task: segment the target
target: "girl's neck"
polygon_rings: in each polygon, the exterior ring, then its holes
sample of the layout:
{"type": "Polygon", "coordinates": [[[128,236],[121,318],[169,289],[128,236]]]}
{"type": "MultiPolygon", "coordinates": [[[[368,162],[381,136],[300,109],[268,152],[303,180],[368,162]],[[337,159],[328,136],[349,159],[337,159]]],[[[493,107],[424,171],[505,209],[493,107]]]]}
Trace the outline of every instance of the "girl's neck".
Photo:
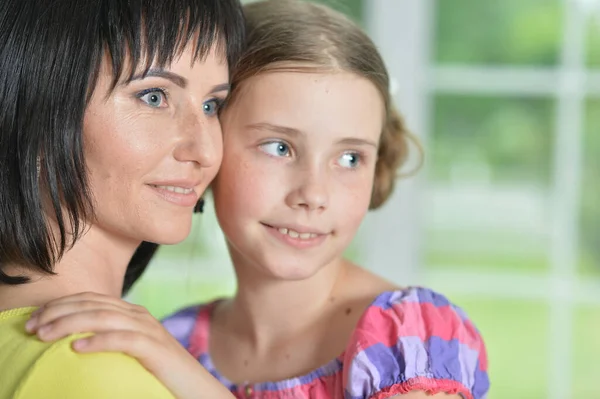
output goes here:
{"type": "Polygon", "coordinates": [[[250,382],[279,381],[309,373],[339,357],[344,351],[357,324],[372,301],[382,292],[396,287],[343,259],[339,259],[324,267],[312,277],[299,281],[285,281],[267,278],[250,265],[243,265],[239,262],[234,262],[239,276],[239,291],[232,300],[219,303],[212,313],[209,336],[209,351],[214,367],[233,383],[250,382]]]}
{"type": "Polygon", "coordinates": [[[240,260],[234,263],[238,280],[238,291],[233,299],[222,304],[217,310],[220,314],[220,324],[224,331],[234,331],[259,352],[276,343],[292,339],[313,326],[321,322],[330,309],[334,307],[337,294],[346,274],[349,263],[342,258],[338,258],[307,279],[290,281],[273,278],[257,272],[252,266],[243,264],[240,260]]]}
{"type": "Polygon", "coordinates": [[[6,270],[10,274],[26,273],[31,279],[31,283],[13,286],[0,286],[0,310],[29,306],[40,306],[47,302],[60,297],[83,292],[93,292],[113,296],[120,297],[125,273],[128,263],[139,243],[125,240],[100,229],[93,225],[61,259],[53,268],[55,275],[48,275],[40,273],[33,273],[27,269],[20,267],[13,267],[6,270]]]}

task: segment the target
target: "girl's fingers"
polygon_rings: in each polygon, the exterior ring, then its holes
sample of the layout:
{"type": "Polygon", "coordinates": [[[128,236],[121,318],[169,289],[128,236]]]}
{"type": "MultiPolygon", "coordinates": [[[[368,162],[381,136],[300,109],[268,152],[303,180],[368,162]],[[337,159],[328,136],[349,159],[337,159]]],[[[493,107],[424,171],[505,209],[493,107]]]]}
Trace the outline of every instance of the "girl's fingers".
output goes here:
{"type": "Polygon", "coordinates": [[[78,302],[97,302],[111,304],[122,309],[136,312],[147,313],[146,309],[140,306],[128,303],[120,298],[92,292],[84,292],[63,297],[50,301],[42,306],[38,311],[42,311],[45,309],[64,304],[78,302]]]}
{"type": "Polygon", "coordinates": [[[103,309],[120,311],[126,314],[145,316],[150,316],[149,312],[144,308],[140,306],[128,303],[118,298],[115,298],[104,295],[88,292],[60,298],[49,302],[32,313],[30,319],[26,325],[26,330],[31,333],[35,332],[40,325],[47,324],[58,318],[69,314],[97,309],[103,309]]]}
{"type": "Polygon", "coordinates": [[[101,332],[92,336],[80,339],[73,342],[72,346],[75,351],[81,353],[114,352],[124,353],[139,360],[147,368],[151,370],[161,367],[161,362],[170,358],[163,355],[164,349],[159,341],[152,338],[137,331],[125,330],[109,330],[111,331],[101,332]]]}
{"type": "Polygon", "coordinates": [[[41,309],[31,315],[30,319],[26,324],[26,330],[31,333],[35,332],[40,326],[49,324],[60,318],[70,315],[84,312],[88,312],[96,310],[106,310],[125,314],[134,315],[134,313],[110,303],[83,300],[83,301],[60,303],[56,303],[52,306],[41,309]]]}
{"type": "Polygon", "coordinates": [[[98,333],[107,331],[122,330],[140,331],[146,334],[156,334],[156,327],[151,319],[144,319],[112,310],[105,309],[78,312],[56,318],[50,324],[39,325],[37,332],[38,337],[43,341],[53,341],[74,334],[87,332],[98,333]]]}

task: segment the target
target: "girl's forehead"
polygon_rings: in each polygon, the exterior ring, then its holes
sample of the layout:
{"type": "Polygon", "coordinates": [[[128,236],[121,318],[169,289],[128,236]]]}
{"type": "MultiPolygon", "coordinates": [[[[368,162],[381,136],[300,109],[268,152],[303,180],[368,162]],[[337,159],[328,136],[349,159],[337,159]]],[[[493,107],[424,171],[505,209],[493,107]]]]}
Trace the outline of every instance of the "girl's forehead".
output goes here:
{"type": "Polygon", "coordinates": [[[342,92],[358,94],[362,91],[364,95],[379,94],[377,87],[369,80],[355,73],[343,71],[328,72],[316,71],[270,71],[255,75],[236,84],[234,96],[258,96],[266,94],[282,98],[310,92],[316,96],[323,94],[333,96],[342,92]]]}
{"type": "Polygon", "coordinates": [[[352,73],[326,73],[278,72],[259,75],[247,80],[234,96],[234,100],[225,111],[224,133],[227,134],[228,118],[236,119],[239,125],[261,127],[260,131],[283,131],[287,128],[310,133],[322,138],[330,138],[345,136],[359,137],[366,140],[377,141],[382,128],[383,102],[377,88],[368,80],[352,73]],[[272,129],[268,127],[277,127],[280,129],[272,129]]]}

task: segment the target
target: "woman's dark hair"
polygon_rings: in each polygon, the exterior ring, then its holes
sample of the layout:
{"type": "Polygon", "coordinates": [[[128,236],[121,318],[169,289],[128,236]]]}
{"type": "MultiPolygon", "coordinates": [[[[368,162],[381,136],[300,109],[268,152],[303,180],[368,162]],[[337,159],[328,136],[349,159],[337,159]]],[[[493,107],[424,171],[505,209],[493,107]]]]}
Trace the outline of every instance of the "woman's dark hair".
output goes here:
{"type": "Polygon", "coordinates": [[[159,247],[157,244],[148,242],[141,242],[129,263],[124,279],[122,294],[126,295],[138,279],[142,276],[155,253],[159,247]]]}
{"type": "Polygon", "coordinates": [[[0,284],[21,284],[29,281],[25,275],[7,275],[6,264],[18,265],[40,272],[53,273],[53,266],[84,232],[86,225],[94,216],[84,159],[82,128],[85,110],[93,92],[101,63],[108,56],[113,72],[113,88],[121,79],[130,79],[141,68],[147,71],[152,65],[166,66],[190,44],[196,45],[196,59],[203,59],[215,44],[231,67],[237,63],[244,41],[244,18],[239,0],[3,0],[0,9],[0,284]],[[54,220],[58,229],[54,234],[48,223],[48,218],[54,220]]]}
{"type": "MultiPolygon", "coordinates": [[[[122,294],[126,295],[138,279],[142,276],[151,260],[159,247],[157,244],[148,242],[142,242],[138,247],[128,265],[124,279],[124,286],[123,284],[122,294]]],[[[194,213],[203,213],[205,201],[202,197],[194,208],[194,213]]]]}

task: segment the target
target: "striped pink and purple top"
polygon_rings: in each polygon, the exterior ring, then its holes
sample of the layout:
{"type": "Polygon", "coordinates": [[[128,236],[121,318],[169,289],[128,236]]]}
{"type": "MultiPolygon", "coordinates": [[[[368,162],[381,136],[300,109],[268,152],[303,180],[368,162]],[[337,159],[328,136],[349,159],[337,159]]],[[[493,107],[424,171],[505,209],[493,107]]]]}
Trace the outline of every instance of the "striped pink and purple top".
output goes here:
{"type": "Polygon", "coordinates": [[[164,325],[198,360],[208,370],[239,399],[382,399],[414,391],[425,391],[431,394],[441,393],[458,394],[467,399],[480,399],[485,398],[490,386],[487,371],[487,356],[482,337],[463,311],[448,301],[444,296],[425,288],[413,287],[406,289],[381,293],[361,316],[344,353],[327,364],[305,375],[281,381],[250,384],[234,384],[226,378],[215,368],[208,351],[211,311],[215,303],[191,307],[178,312],[163,321],[164,325]]]}

